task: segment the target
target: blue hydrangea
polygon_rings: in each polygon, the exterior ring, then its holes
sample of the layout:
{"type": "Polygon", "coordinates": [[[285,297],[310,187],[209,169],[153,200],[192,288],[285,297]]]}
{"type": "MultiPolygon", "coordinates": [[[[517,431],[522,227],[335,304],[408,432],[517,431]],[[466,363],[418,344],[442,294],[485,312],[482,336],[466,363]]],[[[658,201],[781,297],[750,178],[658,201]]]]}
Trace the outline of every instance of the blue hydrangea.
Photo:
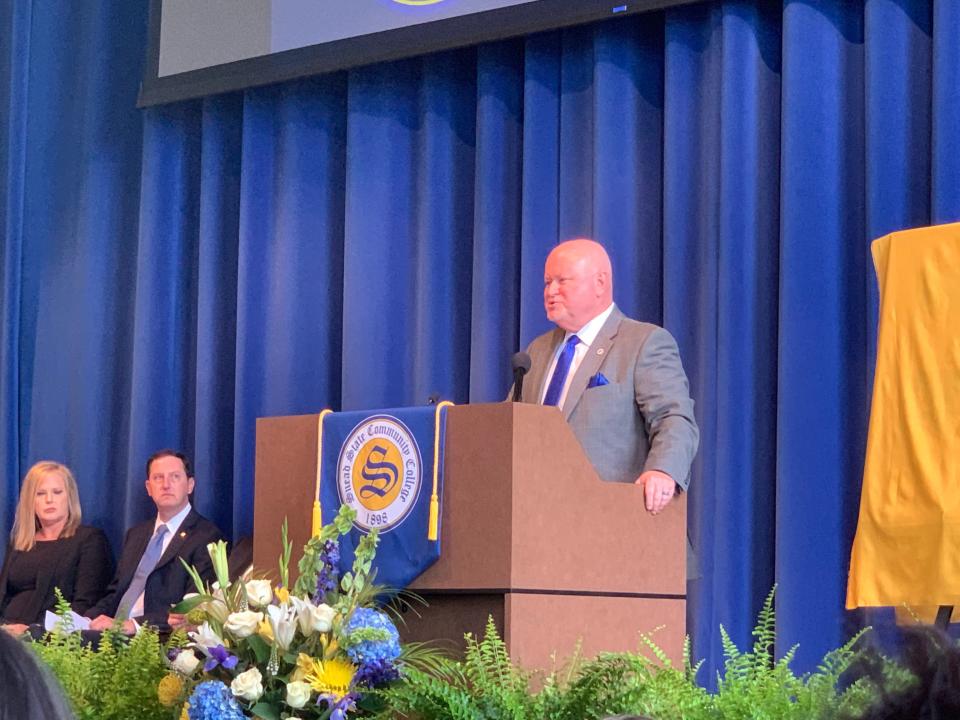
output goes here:
{"type": "Polygon", "coordinates": [[[241,707],[226,685],[218,681],[207,681],[197,685],[189,699],[188,716],[190,720],[244,720],[245,716],[241,707]]]}
{"type": "Polygon", "coordinates": [[[356,608],[344,628],[344,642],[348,655],[353,663],[362,666],[368,663],[378,661],[393,661],[400,655],[399,634],[391,620],[382,612],[369,608],[356,608]]]}

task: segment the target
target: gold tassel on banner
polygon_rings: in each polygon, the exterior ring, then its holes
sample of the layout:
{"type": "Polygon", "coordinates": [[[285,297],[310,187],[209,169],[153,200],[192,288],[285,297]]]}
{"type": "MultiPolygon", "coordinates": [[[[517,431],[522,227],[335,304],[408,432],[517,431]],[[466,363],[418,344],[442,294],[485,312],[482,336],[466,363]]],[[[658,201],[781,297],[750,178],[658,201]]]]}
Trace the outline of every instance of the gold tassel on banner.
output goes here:
{"type": "Polygon", "coordinates": [[[437,404],[435,414],[435,424],[433,458],[433,479],[432,492],[430,500],[428,534],[428,540],[435,542],[438,538],[439,506],[438,490],[439,464],[439,449],[441,410],[445,407],[453,407],[454,403],[447,401],[442,401],[437,404]]]}
{"type": "Polygon", "coordinates": [[[322,463],[322,447],[323,421],[326,415],[331,414],[333,410],[325,409],[319,415],[318,419],[317,440],[317,458],[315,488],[315,497],[313,505],[312,518],[312,537],[319,537],[322,527],[322,508],[320,498],[322,463]]]}

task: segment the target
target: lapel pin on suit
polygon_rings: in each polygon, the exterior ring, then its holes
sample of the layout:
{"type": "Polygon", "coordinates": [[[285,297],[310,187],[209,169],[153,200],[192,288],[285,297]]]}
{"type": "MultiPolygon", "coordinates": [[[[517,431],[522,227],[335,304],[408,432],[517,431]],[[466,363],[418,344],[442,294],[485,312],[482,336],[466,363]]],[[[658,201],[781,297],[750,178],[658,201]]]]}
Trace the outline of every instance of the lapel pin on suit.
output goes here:
{"type": "Polygon", "coordinates": [[[186,537],[187,534],[186,531],[180,531],[179,536],[181,539],[186,537]]]}

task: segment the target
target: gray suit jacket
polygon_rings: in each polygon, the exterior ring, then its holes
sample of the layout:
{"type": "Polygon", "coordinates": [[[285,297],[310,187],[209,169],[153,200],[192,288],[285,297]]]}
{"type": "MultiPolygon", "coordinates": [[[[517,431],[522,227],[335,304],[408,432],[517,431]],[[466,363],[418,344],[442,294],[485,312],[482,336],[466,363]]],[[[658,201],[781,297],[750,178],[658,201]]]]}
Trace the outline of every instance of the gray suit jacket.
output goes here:
{"type": "MultiPolygon", "coordinates": [[[[674,338],[661,327],[627,318],[615,307],[572,379],[562,412],[601,478],[609,481],[632,482],[645,470],[659,470],[671,476],[683,490],[687,488],[691,463],[698,446],[699,433],[693,414],[693,402],[674,338]],[[590,381],[600,372],[610,384],[588,387],[590,381]]],[[[559,344],[563,341],[564,331],[557,328],[535,339],[530,345],[531,369],[523,388],[522,402],[538,403],[548,381],[547,371],[559,344]]]]}

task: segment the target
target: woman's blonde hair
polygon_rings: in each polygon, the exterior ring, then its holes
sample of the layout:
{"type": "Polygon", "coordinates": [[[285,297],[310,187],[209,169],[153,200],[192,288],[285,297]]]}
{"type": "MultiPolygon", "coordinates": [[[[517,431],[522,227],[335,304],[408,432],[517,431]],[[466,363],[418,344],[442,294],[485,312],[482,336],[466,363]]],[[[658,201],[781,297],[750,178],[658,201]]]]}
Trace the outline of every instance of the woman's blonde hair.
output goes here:
{"type": "Polygon", "coordinates": [[[35,499],[38,486],[46,474],[53,472],[59,473],[63,479],[67,496],[68,511],[66,523],[59,537],[64,538],[73,536],[81,521],[81,509],[76,481],[70,469],[64,465],[53,461],[40,461],[33,465],[26,474],[21,489],[11,534],[13,549],[21,551],[30,551],[36,544],[36,533],[40,525],[35,512],[35,499]]]}

